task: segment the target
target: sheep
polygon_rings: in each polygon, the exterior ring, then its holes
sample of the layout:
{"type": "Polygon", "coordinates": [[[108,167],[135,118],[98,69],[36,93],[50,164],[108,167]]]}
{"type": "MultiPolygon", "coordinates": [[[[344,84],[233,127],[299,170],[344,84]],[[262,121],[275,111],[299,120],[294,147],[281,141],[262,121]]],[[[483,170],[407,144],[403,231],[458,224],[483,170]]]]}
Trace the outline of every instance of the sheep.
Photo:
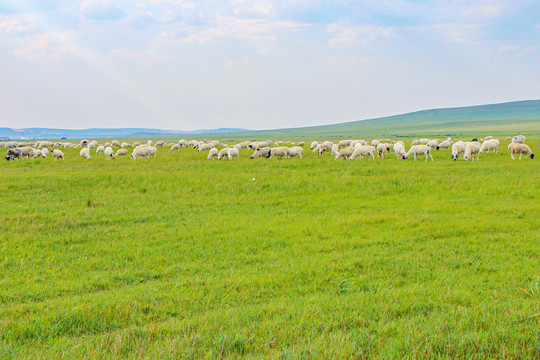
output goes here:
{"type": "Polygon", "coordinates": [[[196,147],[198,147],[198,141],[194,140],[191,140],[187,142],[187,146],[195,148],[196,147]]]}
{"type": "Polygon", "coordinates": [[[298,141],[298,146],[302,147],[305,146],[305,142],[304,141],[300,141],[299,143],[298,141]]]}
{"type": "Polygon", "coordinates": [[[254,153],[250,156],[250,159],[252,159],[260,157],[267,157],[271,150],[272,149],[268,147],[264,147],[262,148],[256,149],[254,153]]]}
{"type": "Polygon", "coordinates": [[[148,158],[155,155],[157,151],[157,148],[150,146],[145,145],[145,146],[138,147],[134,149],[131,155],[131,158],[135,160],[138,159],[144,158],[148,158]]]}
{"type": "Polygon", "coordinates": [[[357,140],[355,140],[351,141],[351,142],[350,146],[355,147],[357,146],[368,145],[368,144],[365,140],[359,139],[357,140]]]}
{"type": "MultiPolygon", "coordinates": [[[[122,142],[120,146],[122,148],[127,148],[132,146],[132,145],[126,142],[122,142]]],[[[133,146],[135,146],[135,147],[139,145],[135,145],[135,143],[134,142],[133,146]]]]}
{"type": "Polygon", "coordinates": [[[376,148],[377,149],[377,153],[379,157],[380,158],[384,158],[385,151],[386,153],[388,149],[387,145],[391,145],[389,144],[383,143],[379,143],[376,148]]]}
{"type": "Polygon", "coordinates": [[[227,156],[228,152],[228,151],[230,148],[228,147],[226,147],[219,150],[217,157],[218,160],[220,160],[224,157],[227,156]]]}
{"type": "Polygon", "coordinates": [[[494,137],[492,136],[486,136],[485,138],[484,136],[484,141],[494,139],[494,137]]]}
{"type": "Polygon", "coordinates": [[[210,148],[207,158],[209,160],[213,159],[213,158],[218,156],[218,149],[216,148],[212,148],[211,150],[210,148]]]}
{"type": "Polygon", "coordinates": [[[438,140],[437,139],[434,139],[430,140],[425,144],[431,148],[437,148],[438,144],[438,140]]]}
{"type": "Polygon", "coordinates": [[[430,147],[426,145],[415,145],[410,148],[408,152],[402,156],[403,161],[404,160],[411,156],[409,155],[414,155],[414,161],[416,161],[418,155],[425,155],[425,161],[427,161],[428,157],[432,159],[430,160],[433,161],[433,159],[431,155],[431,147],[430,147]]]}
{"type": "Polygon", "coordinates": [[[359,157],[362,158],[365,156],[371,156],[373,160],[376,150],[374,147],[369,145],[364,145],[366,146],[361,146],[355,147],[354,151],[349,158],[349,160],[354,160],[359,157]]]}
{"type": "Polygon", "coordinates": [[[479,154],[485,152],[493,151],[496,153],[498,153],[498,145],[499,145],[498,141],[495,140],[497,139],[488,139],[483,142],[479,150],[479,154]]]}
{"type": "Polygon", "coordinates": [[[95,147],[96,149],[96,143],[92,142],[91,142],[87,144],[87,148],[90,150],[94,149],[95,147]]]}
{"type": "Polygon", "coordinates": [[[180,141],[179,139],[178,145],[179,143],[180,147],[187,147],[188,145],[188,144],[187,140],[183,139],[181,139],[180,141]]]}
{"type": "Polygon", "coordinates": [[[149,148],[150,147],[153,145],[153,141],[152,140],[148,140],[146,144],[149,148]]]}
{"type": "Polygon", "coordinates": [[[514,136],[511,141],[513,143],[520,143],[524,144],[526,140],[526,137],[522,135],[516,135],[518,136],[514,136]]]}
{"type": "Polygon", "coordinates": [[[48,156],[49,152],[50,151],[46,148],[42,148],[44,149],[41,149],[41,154],[43,158],[46,158],[48,156]]]}
{"type": "Polygon", "coordinates": [[[284,155],[287,159],[288,155],[288,148],[286,147],[274,147],[276,148],[271,148],[270,152],[266,155],[267,158],[271,158],[275,156],[279,158],[282,158],[284,155]]]}
{"type": "Polygon", "coordinates": [[[333,144],[335,145],[332,145],[331,151],[331,155],[337,155],[339,152],[339,145],[333,144]]]}
{"type": "Polygon", "coordinates": [[[229,148],[227,152],[228,159],[231,160],[235,157],[239,159],[239,149],[235,148],[229,148]]]}
{"type": "Polygon", "coordinates": [[[439,149],[447,150],[449,147],[450,149],[451,141],[447,139],[447,140],[442,141],[441,143],[436,146],[436,150],[441,150],[439,149]]]}
{"type": "Polygon", "coordinates": [[[181,147],[181,145],[179,144],[173,144],[171,147],[170,151],[172,152],[176,150],[177,150],[178,152],[181,147]]]}
{"type": "Polygon", "coordinates": [[[319,155],[321,155],[325,152],[329,152],[332,150],[333,144],[329,144],[327,142],[317,145],[314,151],[317,151],[319,155]]]}
{"type": "Polygon", "coordinates": [[[80,153],[79,153],[82,158],[89,160],[91,159],[90,152],[88,148],[84,148],[82,149],[81,149],[80,153]]]}
{"type": "Polygon", "coordinates": [[[113,147],[117,147],[117,148],[121,147],[120,144],[121,143],[117,140],[113,140],[112,139],[111,144],[113,147]]]}
{"type": "Polygon", "coordinates": [[[299,146],[295,146],[290,148],[289,148],[288,152],[288,156],[291,157],[299,156],[301,160],[302,158],[303,148],[299,146]]]}
{"type": "Polygon", "coordinates": [[[372,140],[371,145],[372,146],[376,149],[380,142],[381,141],[374,139],[376,140],[372,140]]]}
{"type": "Polygon", "coordinates": [[[163,148],[165,146],[165,142],[163,140],[159,140],[161,141],[156,142],[155,147],[158,148],[163,148]]]}
{"type": "Polygon", "coordinates": [[[343,140],[339,141],[337,145],[340,149],[342,148],[349,147],[352,141],[353,140],[343,140]]]}
{"type": "Polygon", "coordinates": [[[198,149],[199,152],[204,151],[208,151],[213,148],[216,147],[214,144],[210,143],[206,144],[201,144],[198,149]]]}
{"type": "Polygon", "coordinates": [[[465,151],[463,156],[463,160],[468,161],[469,158],[471,158],[473,162],[475,159],[475,154],[476,156],[476,161],[478,161],[481,144],[478,142],[473,141],[466,144],[465,151]]]}
{"type": "Polygon", "coordinates": [[[348,147],[344,149],[343,149],[338,152],[334,158],[334,160],[342,159],[346,160],[347,159],[352,155],[355,150],[355,148],[353,147],[348,147]]]}
{"type": "Polygon", "coordinates": [[[312,150],[316,148],[316,146],[320,144],[318,141],[313,141],[310,146],[311,151],[312,150]]]}
{"type": "Polygon", "coordinates": [[[59,158],[62,158],[60,159],[64,160],[64,155],[62,151],[57,149],[56,149],[52,151],[52,156],[54,157],[55,161],[59,158]]]}
{"type": "Polygon", "coordinates": [[[122,156],[126,156],[128,152],[127,149],[118,149],[115,155],[115,157],[122,156]]]}
{"type": "Polygon", "coordinates": [[[466,143],[460,140],[453,144],[451,149],[452,153],[451,155],[454,161],[457,160],[458,160],[459,155],[465,153],[466,143]]]}
{"type": "Polygon", "coordinates": [[[38,158],[42,156],[41,151],[42,150],[38,149],[34,151],[33,159],[34,158],[38,158]]]}
{"type": "Polygon", "coordinates": [[[96,153],[103,153],[105,149],[106,148],[102,145],[101,144],[98,148],[97,146],[96,153]]]}
{"type": "Polygon", "coordinates": [[[20,147],[21,151],[22,149],[22,154],[21,154],[23,158],[25,157],[28,159],[34,156],[36,150],[35,149],[28,146],[23,146],[25,147],[20,147]]]}
{"type": "Polygon", "coordinates": [[[512,137],[505,137],[505,139],[503,140],[507,141],[511,141],[512,137]]]}
{"type": "Polygon", "coordinates": [[[126,143],[128,145],[124,147],[136,147],[142,144],[139,142],[133,142],[131,145],[126,143]]]}
{"type": "Polygon", "coordinates": [[[260,148],[267,147],[269,146],[267,142],[265,141],[259,141],[255,142],[249,143],[248,148],[254,150],[256,150],[260,148]]]}
{"type": "Polygon", "coordinates": [[[521,156],[524,154],[532,159],[534,158],[534,155],[528,145],[519,143],[510,143],[508,147],[512,160],[515,160],[514,155],[515,154],[519,154],[519,160],[521,160],[521,156]]]}
{"type": "Polygon", "coordinates": [[[104,151],[104,155],[108,158],[106,159],[114,159],[114,153],[113,149],[109,146],[110,147],[106,147],[104,151]]]}
{"type": "Polygon", "coordinates": [[[405,147],[405,145],[403,141],[399,141],[393,144],[393,149],[395,154],[398,159],[402,157],[402,156],[406,154],[405,147]]]}
{"type": "Polygon", "coordinates": [[[15,159],[22,158],[22,149],[20,148],[11,148],[7,150],[7,154],[5,158],[8,161],[14,160],[15,159]]]}

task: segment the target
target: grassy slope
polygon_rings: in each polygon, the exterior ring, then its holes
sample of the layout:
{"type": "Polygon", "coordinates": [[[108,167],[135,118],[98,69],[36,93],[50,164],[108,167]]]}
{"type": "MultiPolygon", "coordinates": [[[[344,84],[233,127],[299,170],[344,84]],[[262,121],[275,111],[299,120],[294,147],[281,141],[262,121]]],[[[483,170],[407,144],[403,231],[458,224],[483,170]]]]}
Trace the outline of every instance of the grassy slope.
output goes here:
{"type": "MultiPolygon", "coordinates": [[[[448,152],[435,154],[435,162],[396,161],[395,157],[373,161],[339,162],[307,152],[305,160],[249,160],[244,150],[239,161],[209,161],[190,148],[177,153],[161,150],[156,159],[135,161],[125,158],[110,162],[97,155],[89,162],[79,159],[76,150],[67,150],[66,161],[41,160],[0,164],[3,185],[0,224],[0,358],[64,357],[69,358],[253,358],[440,357],[539,358],[540,339],[538,318],[521,320],[540,311],[539,232],[539,165],[537,160],[511,161],[503,145],[501,154],[483,156],[480,162],[451,162],[448,152]]],[[[533,149],[540,149],[540,141],[532,140],[533,149]]]]}
{"type": "Polygon", "coordinates": [[[222,136],[233,138],[259,138],[263,137],[274,138],[284,137],[289,138],[342,138],[380,136],[463,136],[483,136],[487,133],[494,135],[508,135],[521,133],[529,135],[540,133],[540,100],[534,100],[488,105],[454,108],[429,110],[375,119],[351,122],[332,125],[298,128],[260,131],[245,133],[227,134],[222,136]]]}

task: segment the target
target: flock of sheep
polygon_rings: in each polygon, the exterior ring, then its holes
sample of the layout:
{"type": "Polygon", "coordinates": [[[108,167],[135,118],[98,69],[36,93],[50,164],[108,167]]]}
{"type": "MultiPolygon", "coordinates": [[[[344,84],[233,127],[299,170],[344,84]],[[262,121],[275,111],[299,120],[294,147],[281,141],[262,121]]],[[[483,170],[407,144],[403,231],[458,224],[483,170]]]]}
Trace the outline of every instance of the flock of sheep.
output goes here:
{"type": "MultiPolygon", "coordinates": [[[[358,158],[370,157],[375,160],[375,156],[382,158],[393,150],[398,159],[406,159],[413,156],[415,162],[418,156],[425,156],[425,161],[434,159],[431,154],[433,150],[446,150],[451,149],[452,158],[457,161],[460,157],[464,160],[478,160],[480,153],[493,152],[497,153],[500,141],[492,136],[487,136],[479,141],[464,142],[460,140],[454,141],[452,137],[440,142],[438,139],[414,139],[407,152],[404,141],[393,141],[389,139],[372,140],[370,144],[364,140],[342,140],[336,143],[329,141],[320,142],[313,141],[310,147],[312,151],[320,154],[329,153],[334,156],[334,160],[345,159],[354,160],[358,158]]],[[[41,157],[46,158],[49,154],[55,159],[64,159],[64,154],[59,148],[81,148],[79,153],[82,158],[90,160],[92,150],[96,154],[103,154],[106,159],[113,159],[120,156],[127,156],[128,148],[132,148],[131,159],[137,159],[155,157],[158,149],[166,146],[165,141],[158,141],[154,144],[151,140],[144,144],[137,142],[131,144],[126,142],[120,143],[117,139],[100,145],[96,140],[89,141],[85,139],[76,144],[67,142],[36,141],[32,143],[11,141],[0,143],[0,147],[7,149],[6,160],[41,157]],[[116,153],[112,148],[117,148],[116,153]]],[[[274,141],[270,140],[253,142],[245,141],[231,146],[222,143],[217,140],[207,141],[187,140],[183,139],[175,143],[169,143],[170,151],[178,151],[182,148],[193,148],[201,152],[208,152],[207,159],[211,160],[215,158],[219,160],[225,158],[231,160],[239,158],[241,149],[249,149],[254,151],[249,159],[263,157],[270,158],[274,157],[281,158],[302,157],[305,143],[300,141],[297,145],[289,141],[274,141]]],[[[508,147],[512,160],[516,154],[529,156],[532,160],[534,156],[529,146],[525,144],[526,136],[518,135],[513,137],[506,137],[505,141],[510,141],[508,147]]]]}

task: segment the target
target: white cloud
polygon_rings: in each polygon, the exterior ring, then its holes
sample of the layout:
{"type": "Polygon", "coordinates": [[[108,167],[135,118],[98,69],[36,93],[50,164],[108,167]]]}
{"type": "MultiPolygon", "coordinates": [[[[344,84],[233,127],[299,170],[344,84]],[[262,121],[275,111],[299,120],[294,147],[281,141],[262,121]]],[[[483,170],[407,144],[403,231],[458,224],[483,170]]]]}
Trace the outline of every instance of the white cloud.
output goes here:
{"type": "Polygon", "coordinates": [[[84,0],[80,7],[79,11],[80,17],[93,20],[117,20],[121,18],[127,16],[121,6],[125,1],[106,0],[84,0]]]}
{"type": "Polygon", "coordinates": [[[474,45],[479,44],[476,32],[483,27],[478,24],[446,23],[448,24],[440,24],[429,27],[436,31],[453,43],[467,45],[474,45]]]}
{"type": "Polygon", "coordinates": [[[357,45],[365,46],[370,44],[377,39],[394,36],[395,34],[395,29],[390,27],[368,26],[349,26],[342,23],[335,23],[327,26],[326,31],[334,35],[329,41],[329,46],[333,48],[345,47],[357,45]]]}
{"type": "Polygon", "coordinates": [[[521,47],[518,45],[505,45],[500,47],[499,46],[498,52],[509,52],[519,50],[521,47]]]}
{"type": "Polygon", "coordinates": [[[12,18],[8,20],[0,21],[0,30],[8,34],[12,34],[17,35],[26,34],[30,33],[34,31],[34,26],[18,18],[12,18]]]}
{"type": "Polygon", "coordinates": [[[320,69],[336,67],[340,67],[341,68],[346,67],[350,67],[366,61],[366,58],[356,57],[333,57],[335,58],[330,58],[322,61],[317,64],[317,67],[320,69]]]}

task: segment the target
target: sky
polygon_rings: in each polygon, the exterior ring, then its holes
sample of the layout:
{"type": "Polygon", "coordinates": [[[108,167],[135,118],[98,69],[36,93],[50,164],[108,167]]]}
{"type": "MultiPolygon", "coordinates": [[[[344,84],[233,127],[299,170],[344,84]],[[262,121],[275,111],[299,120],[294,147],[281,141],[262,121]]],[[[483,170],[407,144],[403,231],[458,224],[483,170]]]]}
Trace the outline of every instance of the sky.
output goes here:
{"type": "Polygon", "coordinates": [[[257,129],[285,128],[346,122],[428,109],[485,104],[540,98],[540,0],[396,0],[358,0],[354,1],[288,0],[263,1],[249,0],[113,0],[0,0],[0,125],[15,128],[38,127],[79,129],[101,127],[143,127],[182,130],[207,129],[226,127],[257,129]]]}

